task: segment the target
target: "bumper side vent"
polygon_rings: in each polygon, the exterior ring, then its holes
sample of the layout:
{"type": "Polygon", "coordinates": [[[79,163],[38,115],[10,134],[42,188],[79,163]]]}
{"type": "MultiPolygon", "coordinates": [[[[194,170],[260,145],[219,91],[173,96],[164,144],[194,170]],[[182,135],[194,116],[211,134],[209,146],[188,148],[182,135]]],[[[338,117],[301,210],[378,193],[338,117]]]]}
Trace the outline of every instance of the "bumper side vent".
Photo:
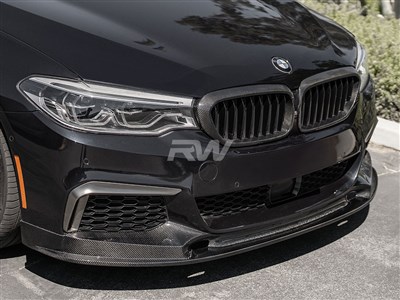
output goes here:
{"type": "Polygon", "coordinates": [[[113,232],[128,231],[147,231],[165,223],[168,219],[167,211],[164,198],[159,196],[130,196],[108,195],[90,195],[80,223],[79,231],[83,232],[88,231],[113,232]]]}
{"type": "Polygon", "coordinates": [[[352,107],[357,97],[358,92],[359,80],[356,76],[350,76],[314,86],[306,90],[302,99],[301,98],[300,126],[303,131],[307,131],[324,128],[337,123],[346,118],[352,107]]]}

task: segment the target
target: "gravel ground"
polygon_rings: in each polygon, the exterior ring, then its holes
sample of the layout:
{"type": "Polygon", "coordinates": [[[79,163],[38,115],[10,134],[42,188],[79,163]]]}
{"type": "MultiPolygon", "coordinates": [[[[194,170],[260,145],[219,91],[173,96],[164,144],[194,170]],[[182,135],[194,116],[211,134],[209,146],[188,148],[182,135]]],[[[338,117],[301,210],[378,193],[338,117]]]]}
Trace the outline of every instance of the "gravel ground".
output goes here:
{"type": "Polygon", "coordinates": [[[134,268],[124,269],[81,266],[62,262],[52,259],[21,246],[14,247],[0,251],[0,299],[150,299],[308,299],[399,299],[400,289],[399,235],[400,195],[400,152],[372,145],[370,149],[379,177],[380,183],[378,192],[370,207],[350,218],[344,223],[336,224],[303,236],[249,253],[213,262],[190,266],[162,268],[134,268]]]}

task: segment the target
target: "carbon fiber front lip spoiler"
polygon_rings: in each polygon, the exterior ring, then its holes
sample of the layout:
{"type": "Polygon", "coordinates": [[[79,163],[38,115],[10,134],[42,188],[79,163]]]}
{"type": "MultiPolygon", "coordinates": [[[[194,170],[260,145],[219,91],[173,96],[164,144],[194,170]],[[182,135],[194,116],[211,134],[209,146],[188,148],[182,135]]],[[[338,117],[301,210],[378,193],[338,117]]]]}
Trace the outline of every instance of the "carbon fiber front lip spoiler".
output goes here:
{"type": "Polygon", "coordinates": [[[160,266],[170,266],[190,264],[204,262],[234,255],[253,250],[304,234],[337,222],[365,208],[372,200],[376,191],[378,178],[375,170],[372,169],[370,180],[368,184],[360,183],[336,201],[338,208],[328,213],[320,212],[320,217],[310,216],[309,221],[305,220],[297,226],[284,228],[271,234],[267,229],[264,233],[256,232],[252,234],[246,234],[246,240],[238,235],[236,241],[225,242],[223,236],[207,236],[193,230],[193,241],[205,238],[210,242],[209,247],[197,253],[186,246],[145,245],[141,244],[120,243],[76,238],[72,235],[58,235],[28,223],[22,222],[23,234],[23,244],[49,256],[69,262],[89,265],[131,267],[160,266]],[[31,236],[35,236],[35,243],[29,241],[31,236]],[[358,197],[358,196],[366,193],[369,198],[358,197]],[[50,249],[55,245],[59,245],[61,249],[50,249]]]}

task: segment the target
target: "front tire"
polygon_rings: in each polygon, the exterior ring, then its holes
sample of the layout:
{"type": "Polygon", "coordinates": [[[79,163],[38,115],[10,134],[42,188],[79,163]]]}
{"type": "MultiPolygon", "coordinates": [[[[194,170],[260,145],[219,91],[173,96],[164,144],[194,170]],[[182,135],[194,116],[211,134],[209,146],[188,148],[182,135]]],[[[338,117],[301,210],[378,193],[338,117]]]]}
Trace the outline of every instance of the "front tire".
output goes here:
{"type": "Polygon", "coordinates": [[[15,173],[13,161],[5,138],[3,133],[0,128],[0,248],[4,248],[16,244],[20,242],[20,224],[21,212],[18,185],[15,173]]]}

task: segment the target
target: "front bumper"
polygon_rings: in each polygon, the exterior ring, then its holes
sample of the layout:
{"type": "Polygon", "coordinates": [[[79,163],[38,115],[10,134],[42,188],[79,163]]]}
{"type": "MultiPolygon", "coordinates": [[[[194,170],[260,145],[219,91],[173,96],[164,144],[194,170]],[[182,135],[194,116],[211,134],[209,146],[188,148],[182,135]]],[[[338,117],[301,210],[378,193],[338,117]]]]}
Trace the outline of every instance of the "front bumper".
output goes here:
{"type": "MultiPolygon", "coordinates": [[[[255,249],[297,236],[333,223],[348,217],[366,207],[374,197],[377,186],[377,174],[372,167],[369,153],[365,152],[356,163],[357,174],[354,182],[350,185],[348,180],[338,189],[328,197],[314,205],[296,213],[289,222],[288,219],[277,222],[273,225],[265,223],[254,227],[227,233],[216,233],[204,232],[169,221],[164,225],[155,229],[144,238],[149,242],[135,243],[134,235],[119,235],[119,241],[114,241],[113,236],[102,236],[102,239],[80,237],[79,234],[57,234],[26,222],[22,223],[23,240],[24,244],[47,255],[70,262],[94,265],[125,266],[145,266],[178,265],[202,262],[237,254],[255,249]]],[[[143,236],[140,238],[136,237],[137,241],[143,240],[143,236]]]]}

